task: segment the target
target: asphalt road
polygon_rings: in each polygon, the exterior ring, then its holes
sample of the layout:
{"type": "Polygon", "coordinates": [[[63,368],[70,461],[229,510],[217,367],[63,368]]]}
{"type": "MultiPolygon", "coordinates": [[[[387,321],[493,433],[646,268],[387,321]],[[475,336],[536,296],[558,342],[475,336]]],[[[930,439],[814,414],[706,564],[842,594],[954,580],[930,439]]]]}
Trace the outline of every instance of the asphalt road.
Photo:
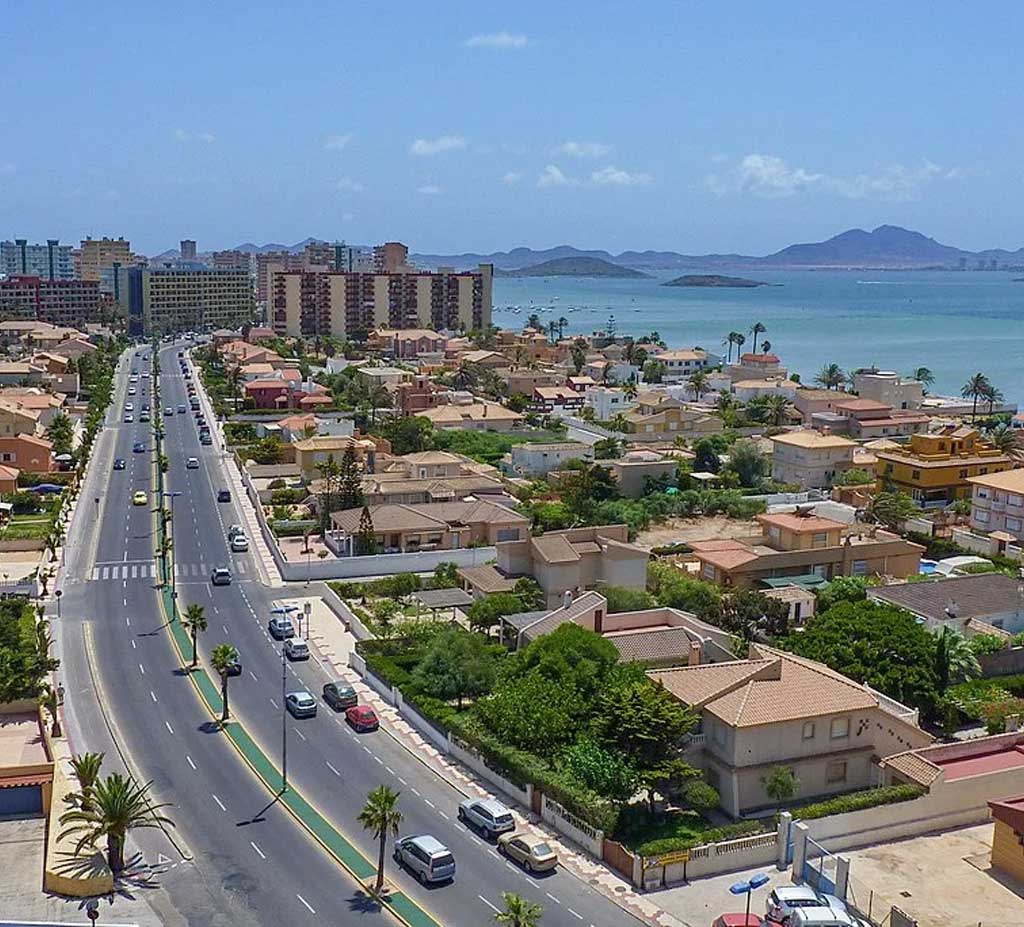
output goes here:
{"type": "MultiPolygon", "coordinates": [[[[103,693],[121,736],[160,799],[175,802],[172,814],[196,859],[159,876],[175,906],[189,912],[184,896],[234,923],[297,923],[326,916],[343,922],[388,919],[388,915],[364,909],[353,881],[281,810],[272,806],[250,824],[272,797],[213,728],[188,679],[177,673],[178,661],[157,606],[153,564],[155,545],[151,507],[131,506],[132,491],[151,488],[152,441],[149,425],[136,422],[142,401],[153,404],[147,381],[139,379],[134,425],[120,423],[125,401],[122,383],[112,411],[114,437],[98,447],[94,475],[104,481],[98,514],[82,529],[78,557],[87,554],[93,536],[96,556],[81,563],[79,582],[65,586],[63,648],[75,640],[74,623],[91,622],[103,693]],[[126,459],[127,470],[110,470],[115,456],[126,459]],[[147,453],[132,454],[134,441],[145,441],[147,453]]],[[[502,903],[502,892],[516,892],[544,905],[544,924],[605,927],[634,919],[598,891],[565,872],[531,877],[499,856],[493,846],[455,820],[460,794],[383,731],[357,735],[322,702],[316,719],[286,720],[289,781],[368,857],[375,860],[376,844],[355,820],[369,790],[383,782],[401,792],[402,833],[431,833],[453,850],[459,871],[453,884],[425,889],[409,874],[392,868],[388,877],[442,924],[486,924],[502,903]]],[[[205,607],[210,628],[200,639],[201,658],[224,640],[240,649],[244,673],[230,681],[230,709],[264,750],[280,765],[282,732],[282,663],[279,646],[265,630],[274,601],[304,593],[301,584],[275,590],[262,585],[254,556],[229,552],[225,532],[231,523],[243,523],[235,501],[217,504],[216,490],[227,487],[220,448],[200,446],[193,414],[175,411],[188,402],[174,347],[162,349],[162,404],[175,412],[151,411],[165,421],[168,489],[182,494],[174,499],[176,586],[182,610],[194,601],[205,607]],[[231,586],[211,587],[208,574],[216,566],[230,566],[235,580],[231,586]],[[201,468],[187,471],[184,461],[194,455],[201,468]]],[[[304,688],[317,696],[328,677],[316,661],[285,664],[286,691],[304,688]]],[[[157,831],[141,845],[149,858],[173,856],[157,831]]],[[[81,659],[72,659],[64,669],[75,682],[90,679],[81,659]]],[[[83,710],[82,728],[103,734],[94,712],[83,710]]],[[[216,923],[209,915],[195,923],[216,923]]]]}

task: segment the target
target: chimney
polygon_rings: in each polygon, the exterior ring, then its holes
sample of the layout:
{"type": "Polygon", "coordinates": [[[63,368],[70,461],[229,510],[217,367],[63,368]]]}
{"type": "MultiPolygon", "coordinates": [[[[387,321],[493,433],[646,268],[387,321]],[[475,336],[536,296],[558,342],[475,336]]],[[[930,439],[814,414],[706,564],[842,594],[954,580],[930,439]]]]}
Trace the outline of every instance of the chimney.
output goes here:
{"type": "Polygon", "coordinates": [[[573,594],[571,590],[567,590],[563,593],[562,600],[562,608],[568,608],[572,604],[573,598],[573,594]]]}
{"type": "Polygon", "coordinates": [[[697,641],[690,641],[687,666],[696,666],[701,664],[702,651],[701,644],[697,641]]]}

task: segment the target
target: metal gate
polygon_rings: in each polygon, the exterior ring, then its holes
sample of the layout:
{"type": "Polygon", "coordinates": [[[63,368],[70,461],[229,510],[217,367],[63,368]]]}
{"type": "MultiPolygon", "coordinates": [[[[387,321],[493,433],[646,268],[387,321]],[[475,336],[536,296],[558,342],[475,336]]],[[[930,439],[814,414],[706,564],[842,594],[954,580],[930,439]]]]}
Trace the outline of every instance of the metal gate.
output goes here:
{"type": "Polygon", "coordinates": [[[808,837],[806,843],[807,848],[803,871],[803,878],[806,883],[817,890],[824,893],[831,893],[835,892],[836,868],[837,864],[836,857],[820,844],[808,837]]]}

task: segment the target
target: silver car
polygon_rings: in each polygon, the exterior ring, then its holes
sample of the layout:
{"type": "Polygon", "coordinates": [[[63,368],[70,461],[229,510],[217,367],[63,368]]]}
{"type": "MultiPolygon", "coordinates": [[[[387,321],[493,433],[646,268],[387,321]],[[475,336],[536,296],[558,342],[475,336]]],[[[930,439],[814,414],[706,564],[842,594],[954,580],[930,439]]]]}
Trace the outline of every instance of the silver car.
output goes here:
{"type": "Polygon", "coordinates": [[[511,811],[499,801],[492,799],[466,799],[460,803],[458,814],[459,820],[482,832],[486,837],[495,838],[501,834],[515,829],[515,822],[511,811]]]}
{"type": "Polygon", "coordinates": [[[395,842],[393,856],[396,862],[408,868],[420,882],[424,884],[454,880],[456,866],[454,858],[449,850],[433,836],[427,835],[401,837],[395,842]]]}

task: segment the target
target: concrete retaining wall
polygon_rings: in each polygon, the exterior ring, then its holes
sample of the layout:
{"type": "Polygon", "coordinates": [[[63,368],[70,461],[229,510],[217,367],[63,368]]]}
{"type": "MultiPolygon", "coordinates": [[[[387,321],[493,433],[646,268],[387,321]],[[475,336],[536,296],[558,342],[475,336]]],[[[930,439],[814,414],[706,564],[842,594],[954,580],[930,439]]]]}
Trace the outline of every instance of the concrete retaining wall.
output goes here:
{"type": "Polygon", "coordinates": [[[762,866],[776,861],[778,857],[778,840],[776,832],[751,836],[693,848],[688,863],[672,863],[663,867],[649,867],[644,870],[644,888],[667,887],[693,879],[762,866]]]}
{"type": "Polygon", "coordinates": [[[419,573],[432,572],[440,563],[452,562],[459,566],[472,566],[483,565],[496,557],[496,548],[489,547],[366,556],[328,559],[309,563],[285,561],[282,557],[275,541],[271,541],[270,545],[283,580],[304,580],[308,577],[314,580],[341,579],[351,579],[372,576],[385,576],[400,573],[419,573]]]}
{"type": "Polygon", "coordinates": [[[556,801],[542,793],[541,800],[541,816],[543,820],[595,857],[601,858],[603,854],[604,834],[601,830],[593,827],[570,812],[556,801]]]}
{"type": "Polygon", "coordinates": [[[449,735],[448,742],[448,753],[457,760],[500,791],[528,809],[532,807],[533,786],[529,783],[522,789],[486,765],[482,758],[467,745],[463,744],[449,735]]]}

